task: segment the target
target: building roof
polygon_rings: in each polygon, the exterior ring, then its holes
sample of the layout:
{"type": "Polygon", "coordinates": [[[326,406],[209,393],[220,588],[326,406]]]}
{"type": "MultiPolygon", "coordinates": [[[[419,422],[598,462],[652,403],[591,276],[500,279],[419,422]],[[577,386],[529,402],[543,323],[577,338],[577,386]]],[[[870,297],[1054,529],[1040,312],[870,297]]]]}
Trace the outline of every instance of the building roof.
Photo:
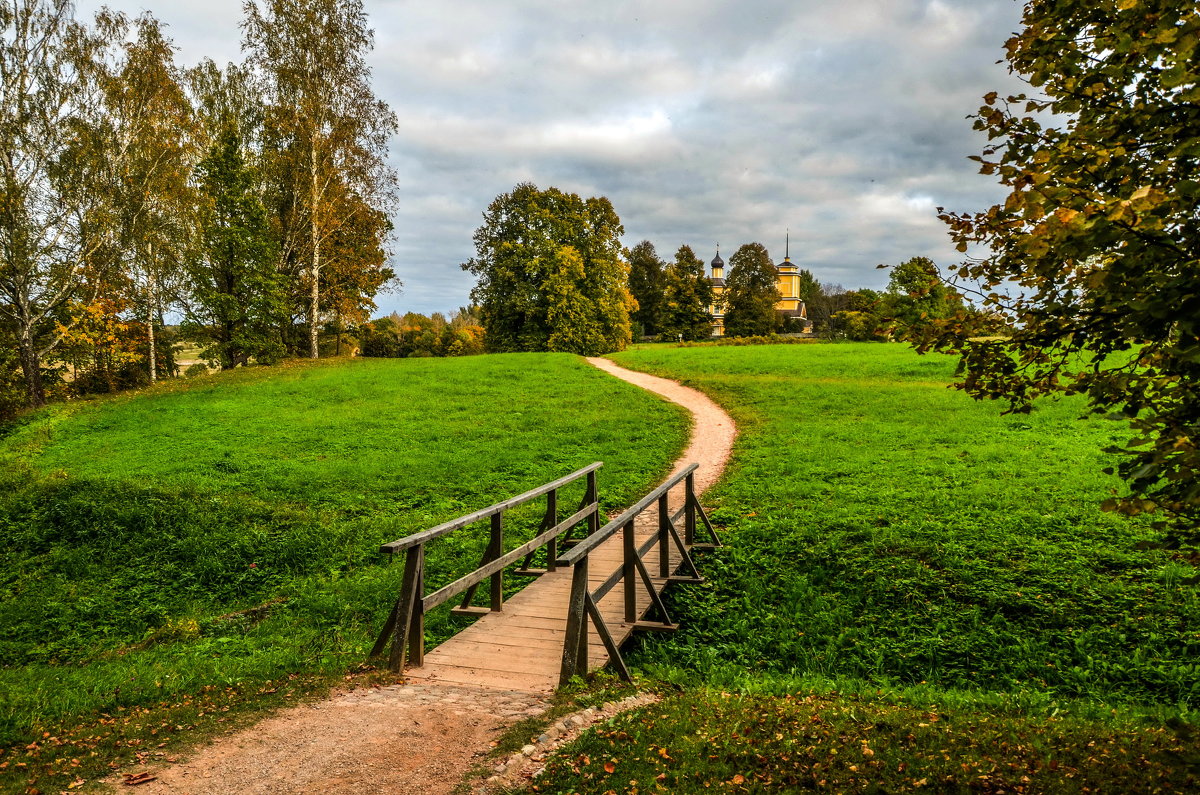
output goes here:
{"type": "Polygon", "coordinates": [[[710,283],[715,287],[725,287],[725,279],[718,277],[710,277],[710,283]]]}
{"type": "Polygon", "coordinates": [[[717,268],[722,268],[726,265],[720,256],[718,251],[716,255],[710,263],[710,267],[717,268]]]}

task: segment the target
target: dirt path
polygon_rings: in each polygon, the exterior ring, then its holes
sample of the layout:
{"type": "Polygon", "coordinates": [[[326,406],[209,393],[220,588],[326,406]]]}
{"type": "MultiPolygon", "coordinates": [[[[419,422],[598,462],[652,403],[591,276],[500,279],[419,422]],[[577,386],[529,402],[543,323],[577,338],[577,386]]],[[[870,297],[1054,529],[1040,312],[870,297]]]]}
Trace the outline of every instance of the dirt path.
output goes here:
{"type": "MultiPolygon", "coordinates": [[[[136,768],[125,772],[152,774],[156,779],[132,788],[121,786],[119,777],[107,782],[122,790],[148,795],[221,795],[225,793],[353,795],[376,793],[392,795],[450,795],[490,749],[489,743],[506,727],[523,718],[541,714],[550,704],[546,694],[415,682],[406,684],[336,693],[324,701],[292,707],[245,730],[218,739],[183,762],[162,769],[136,768]]],[[[731,452],[736,429],[731,418],[703,394],[668,380],[623,369],[605,359],[589,358],[588,363],[686,407],[694,416],[692,439],[676,468],[699,460],[695,484],[700,493],[717,481],[731,452]]]]}

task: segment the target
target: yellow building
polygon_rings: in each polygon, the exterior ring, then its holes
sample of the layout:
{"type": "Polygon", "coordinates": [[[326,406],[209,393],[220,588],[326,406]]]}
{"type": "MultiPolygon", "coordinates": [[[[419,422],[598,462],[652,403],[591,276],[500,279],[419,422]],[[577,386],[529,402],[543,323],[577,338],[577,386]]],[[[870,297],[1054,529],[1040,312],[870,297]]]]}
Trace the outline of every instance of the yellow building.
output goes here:
{"type": "MultiPolygon", "coordinates": [[[[811,324],[808,320],[805,303],[800,297],[800,279],[798,266],[790,260],[790,238],[785,246],[785,256],[783,262],[776,266],[777,276],[776,284],[781,296],[775,308],[785,318],[785,331],[811,331],[811,324]]],[[[710,309],[713,321],[713,336],[719,337],[724,335],[724,303],[725,283],[724,272],[725,264],[718,251],[710,264],[712,274],[710,278],[714,295],[714,303],[710,309]]]]}

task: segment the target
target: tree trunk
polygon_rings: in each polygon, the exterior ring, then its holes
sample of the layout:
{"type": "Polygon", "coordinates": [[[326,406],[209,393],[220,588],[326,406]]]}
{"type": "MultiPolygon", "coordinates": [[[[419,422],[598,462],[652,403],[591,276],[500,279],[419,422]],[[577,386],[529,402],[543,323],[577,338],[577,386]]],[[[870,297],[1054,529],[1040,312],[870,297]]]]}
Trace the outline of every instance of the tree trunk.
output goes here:
{"type": "Polygon", "coordinates": [[[30,403],[35,407],[40,407],[46,405],[45,391],[40,372],[40,359],[33,340],[26,329],[19,337],[18,342],[19,355],[26,386],[26,392],[30,403]]]}
{"type": "Polygon", "coordinates": [[[320,244],[318,218],[319,189],[316,140],[313,140],[310,149],[310,234],[312,251],[311,278],[311,289],[309,315],[310,329],[310,356],[314,359],[319,358],[319,285],[320,263],[320,244]]]}
{"type": "Polygon", "coordinates": [[[147,267],[147,328],[149,348],[149,378],[151,385],[157,381],[157,374],[155,326],[156,281],[152,259],[152,248],[148,250],[147,267]]]}

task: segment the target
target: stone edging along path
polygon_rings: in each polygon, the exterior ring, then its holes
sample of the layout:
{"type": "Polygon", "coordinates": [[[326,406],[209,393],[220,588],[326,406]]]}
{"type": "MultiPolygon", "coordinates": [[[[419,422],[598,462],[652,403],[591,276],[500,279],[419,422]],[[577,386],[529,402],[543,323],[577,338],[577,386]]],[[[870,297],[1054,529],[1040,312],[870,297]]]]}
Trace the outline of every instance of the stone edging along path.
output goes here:
{"type": "MultiPolygon", "coordinates": [[[[391,795],[450,795],[484,760],[495,737],[515,721],[542,714],[550,704],[545,694],[417,682],[339,692],[322,701],[291,707],[248,728],[215,740],[185,761],[158,769],[152,756],[147,766],[125,770],[125,777],[137,777],[139,793],[206,795],[238,792],[256,795],[306,793],[337,795],[387,793],[391,795]]],[[[702,393],[669,380],[627,370],[603,358],[588,358],[589,364],[686,407],[694,417],[690,444],[676,464],[676,470],[697,461],[696,488],[700,494],[719,479],[732,450],[736,427],[728,414],[702,393]]],[[[576,734],[565,725],[560,736],[533,739],[527,763],[506,762],[507,781],[530,775],[537,758],[576,734]]],[[[630,698],[592,715],[583,710],[580,720],[590,722],[648,702],[649,698],[630,698]]],[[[118,775],[106,783],[130,792],[118,775]]]]}

